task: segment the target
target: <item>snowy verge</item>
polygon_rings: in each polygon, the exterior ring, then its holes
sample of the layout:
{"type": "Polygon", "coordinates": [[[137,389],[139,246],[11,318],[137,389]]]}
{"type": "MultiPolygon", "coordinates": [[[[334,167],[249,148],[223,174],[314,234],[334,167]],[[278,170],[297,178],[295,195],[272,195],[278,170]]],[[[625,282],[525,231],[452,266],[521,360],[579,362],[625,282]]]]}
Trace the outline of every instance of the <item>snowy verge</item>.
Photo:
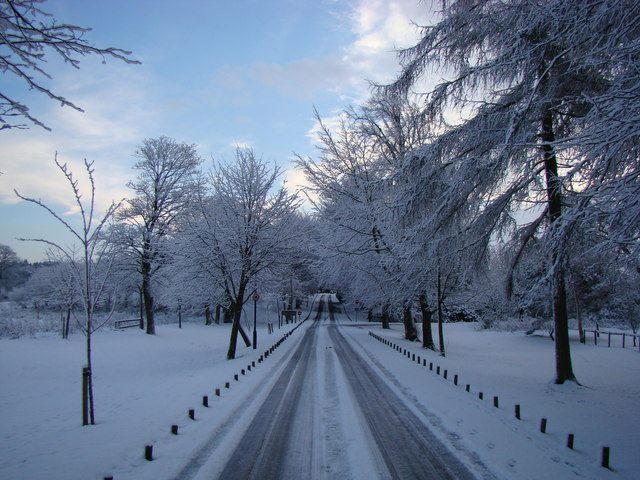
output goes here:
{"type": "Polygon", "coordinates": [[[382,377],[394,388],[403,393],[406,403],[423,416],[462,460],[483,477],[483,464],[502,479],[570,478],[576,476],[590,479],[635,478],[640,464],[636,453],[638,442],[637,427],[640,416],[636,407],[640,392],[637,376],[640,359],[636,351],[617,349],[599,349],[589,345],[572,344],[575,371],[584,386],[573,384],[553,385],[553,343],[547,338],[497,332],[476,331],[470,324],[449,324],[445,326],[447,358],[422,348],[419,343],[403,340],[402,325],[393,325],[390,331],[371,324],[355,324],[345,319],[342,328],[351,342],[379,368],[382,377]],[[599,467],[602,445],[610,446],[613,472],[599,467]],[[369,331],[400,346],[399,352],[370,336],[369,331]],[[573,451],[566,447],[567,433],[575,434],[575,447],[573,451]],[[539,433],[540,420],[547,417],[547,434],[539,433]],[[515,419],[514,404],[521,405],[521,420],[515,419]],[[412,360],[414,354],[424,360],[420,365],[412,360]],[[498,396],[499,408],[493,406],[493,396],[498,396]],[[457,374],[458,386],[452,384],[457,374]],[[483,400],[478,399],[479,392],[483,392],[483,400]],[[470,392],[466,392],[466,384],[470,384],[470,392]]]}
{"type": "Polygon", "coordinates": [[[172,325],[157,326],[157,335],[151,337],[136,329],[121,331],[104,331],[94,335],[94,373],[97,426],[80,426],[80,385],[84,343],[82,336],[74,336],[68,341],[52,337],[0,340],[0,381],[3,387],[0,393],[0,477],[14,480],[39,478],[98,479],[111,475],[119,479],[171,478],[172,472],[178,471],[197,447],[254,391],[262,380],[272,378],[282,359],[295,345],[303,328],[298,329],[262,363],[257,363],[261,354],[295,325],[286,325],[269,336],[266,327],[259,327],[258,349],[246,348],[240,341],[236,360],[226,361],[230,325],[203,326],[187,324],[181,330],[172,325]],[[154,445],[155,460],[150,463],[143,459],[145,445],[154,445]],[[171,435],[170,426],[178,424],[179,436],[171,435]],[[211,407],[202,407],[202,398],[206,394],[211,407]],[[187,416],[188,409],[195,409],[195,422],[187,416]],[[221,388],[221,397],[215,397],[215,388],[221,388]],[[249,372],[247,368],[253,361],[257,365],[249,372]],[[230,389],[224,389],[225,381],[230,383],[230,389]],[[239,374],[239,381],[234,381],[234,374],[239,374]]]}

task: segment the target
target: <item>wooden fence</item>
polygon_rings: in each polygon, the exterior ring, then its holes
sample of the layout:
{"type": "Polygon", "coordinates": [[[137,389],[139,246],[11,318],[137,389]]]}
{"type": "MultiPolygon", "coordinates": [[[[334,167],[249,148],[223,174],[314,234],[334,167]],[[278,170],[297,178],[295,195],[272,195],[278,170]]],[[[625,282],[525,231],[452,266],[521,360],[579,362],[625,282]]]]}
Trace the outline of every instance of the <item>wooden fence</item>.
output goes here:
{"type": "Polygon", "coordinates": [[[593,341],[594,345],[598,345],[598,341],[602,342],[605,340],[600,338],[605,336],[608,348],[612,346],[612,335],[614,338],[614,346],[619,346],[623,348],[630,347],[637,347],[640,352],[640,334],[625,333],[621,332],[616,332],[597,330],[588,330],[584,329],[583,332],[586,344],[590,337],[586,334],[592,334],[593,341]],[[617,345],[615,341],[617,337],[621,337],[621,341],[617,342],[617,345]]]}

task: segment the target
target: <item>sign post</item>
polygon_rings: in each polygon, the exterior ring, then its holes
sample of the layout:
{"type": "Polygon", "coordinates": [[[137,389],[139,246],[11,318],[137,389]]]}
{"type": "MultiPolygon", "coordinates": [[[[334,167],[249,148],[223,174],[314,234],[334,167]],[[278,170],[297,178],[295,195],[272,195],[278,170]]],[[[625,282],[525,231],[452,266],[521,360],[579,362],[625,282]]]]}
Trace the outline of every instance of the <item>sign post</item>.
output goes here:
{"type": "Polygon", "coordinates": [[[253,350],[257,349],[257,301],[258,301],[260,297],[257,291],[255,291],[253,295],[254,307],[254,315],[253,336],[253,350]]]}

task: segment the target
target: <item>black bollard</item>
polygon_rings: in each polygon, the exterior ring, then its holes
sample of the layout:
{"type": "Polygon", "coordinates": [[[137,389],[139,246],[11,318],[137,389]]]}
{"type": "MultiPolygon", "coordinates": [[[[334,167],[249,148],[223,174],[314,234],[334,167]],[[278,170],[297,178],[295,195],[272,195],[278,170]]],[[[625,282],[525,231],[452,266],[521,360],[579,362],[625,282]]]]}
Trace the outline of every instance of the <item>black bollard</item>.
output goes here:
{"type": "Polygon", "coordinates": [[[610,468],[610,463],[609,465],[610,459],[610,447],[606,446],[602,446],[602,460],[601,464],[603,468],[611,469],[610,468]]]}

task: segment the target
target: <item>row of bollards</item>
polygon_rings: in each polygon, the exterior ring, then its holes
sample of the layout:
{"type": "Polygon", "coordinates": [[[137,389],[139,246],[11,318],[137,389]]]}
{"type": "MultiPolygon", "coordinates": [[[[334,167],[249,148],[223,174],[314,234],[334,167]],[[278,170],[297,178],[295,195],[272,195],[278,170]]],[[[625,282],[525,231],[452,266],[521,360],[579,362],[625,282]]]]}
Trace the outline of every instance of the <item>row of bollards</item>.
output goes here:
{"type": "MultiPolygon", "coordinates": [[[[257,363],[261,363],[281,345],[301,324],[305,321],[297,323],[295,327],[285,334],[258,358],[257,363]]],[[[234,374],[234,380],[239,381],[240,375],[245,375],[250,371],[256,367],[256,361],[252,361],[245,369],[241,369],[239,374],[234,374]]],[[[145,445],[144,454],[145,461],[153,461],[153,445],[145,445]]],[[[209,408],[209,395],[202,396],[202,407],[209,408]]],[[[173,424],[170,428],[171,435],[178,435],[178,430],[179,428],[177,424],[173,424]]],[[[188,409],[187,415],[191,420],[195,421],[195,409],[188,409]]],[[[221,388],[215,388],[214,393],[216,397],[221,397],[221,388]]],[[[224,389],[231,389],[231,382],[224,382],[224,389]]],[[[108,476],[103,478],[106,480],[113,480],[113,476],[108,476]]],[[[267,324],[270,325],[270,333],[273,333],[273,324],[267,324]]]]}
{"type": "MultiPolygon", "coordinates": [[[[386,345],[401,353],[408,358],[422,366],[427,367],[427,360],[403,348],[387,339],[372,332],[369,332],[369,335],[386,345]]],[[[601,453],[601,467],[611,469],[610,464],[610,446],[603,446],[601,453]]],[[[575,434],[569,433],[567,439],[566,446],[570,449],[574,449],[575,434]]],[[[542,418],[540,422],[539,429],[541,433],[546,433],[547,427],[547,418],[542,418]]],[[[514,415],[516,419],[521,420],[521,405],[516,404],[514,410],[514,415]]],[[[499,409],[499,396],[493,396],[493,406],[499,409]]],[[[458,386],[459,377],[456,373],[453,378],[453,385],[458,386]]],[[[478,400],[484,400],[484,392],[478,391],[478,400]]],[[[443,378],[448,379],[448,370],[443,368],[443,378]]],[[[471,385],[466,383],[465,392],[471,392],[471,385]]],[[[434,371],[434,366],[433,362],[429,362],[429,370],[434,371]]],[[[441,370],[440,366],[436,365],[436,374],[440,375],[441,370]]]]}

